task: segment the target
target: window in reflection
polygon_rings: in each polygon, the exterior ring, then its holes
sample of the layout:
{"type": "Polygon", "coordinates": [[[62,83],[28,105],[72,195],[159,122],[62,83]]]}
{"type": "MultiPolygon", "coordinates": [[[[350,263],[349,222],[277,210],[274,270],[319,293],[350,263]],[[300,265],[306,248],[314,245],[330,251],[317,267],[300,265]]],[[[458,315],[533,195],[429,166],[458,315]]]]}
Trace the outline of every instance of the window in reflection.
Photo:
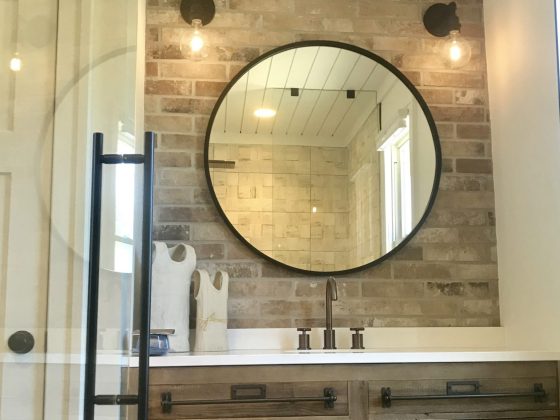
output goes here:
{"type": "MultiPolygon", "coordinates": [[[[114,268],[116,272],[127,273],[131,273],[133,266],[133,255],[134,189],[134,175],[135,170],[134,165],[117,165],[115,177],[115,232],[114,255],[114,268]]],[[[133,134],[119,130],[117,149],[117,154],[131,154],[135,153],[134,145],[135,139],[133,134]]]]}
{"type": "Polygon", "coordinates": [[[389,131],[391,133],[381,144],[378,150],[382,153],[383,170],[384,174],[383,191],[385,199],[385,207],[383,217],[385,233],[385,250],[390,250],[400,243],[412,230],[412,195],[411,172],[410,141],[410,117],[408,116],[394,124],[394,128],[389,131]]]}

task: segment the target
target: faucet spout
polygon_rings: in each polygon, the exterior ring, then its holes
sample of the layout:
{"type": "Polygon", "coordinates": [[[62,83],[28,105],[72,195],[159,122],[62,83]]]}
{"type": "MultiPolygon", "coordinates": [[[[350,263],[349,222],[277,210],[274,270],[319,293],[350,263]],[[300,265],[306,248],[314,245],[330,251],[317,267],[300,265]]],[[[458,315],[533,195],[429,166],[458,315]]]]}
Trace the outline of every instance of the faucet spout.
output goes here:
{"type": "Polygon", "coordinates": [[[332,311],[332,302],[338,300],[337,286],[334,277],[328,277],[326,285],[326,298],[325,302],[326,316],[326,328],[324,332],[324,349],[336,349],[335,340],[335,331],[333,330],[332,311]]]}
{"type": "Polygon", "coordinates": [[[326,310],[326,328],[332,331],[332,302],[338,300],[336,280],[332,277],[328,277],[326,285],[326,306],[325,304],[326,310]]]}

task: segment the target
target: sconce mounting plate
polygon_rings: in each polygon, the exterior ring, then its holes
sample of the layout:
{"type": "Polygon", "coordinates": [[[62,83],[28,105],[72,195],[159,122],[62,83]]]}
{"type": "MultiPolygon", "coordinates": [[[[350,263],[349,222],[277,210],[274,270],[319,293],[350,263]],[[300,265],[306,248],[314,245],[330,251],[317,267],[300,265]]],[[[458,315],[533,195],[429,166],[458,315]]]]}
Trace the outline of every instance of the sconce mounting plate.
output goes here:
{"type": "Polygon", "coordinates": [[[457,6],[455,2],[448,3],[450,4],[438,3],[434,4],[427,9],[423,18],[423,22],[426,29],[429,33],[437,37],[445,37],[453,30],[460,30],[461,26],[456,12],[457,6]]]}
{"type": "Polygon", "coordinates": [[[181,0],[180,7],[180,13],[183,18],[187,23],[192,24],[192,19],[200,19],[203,26],[204,26],[211,22],[215,15],[215,5],[213,0],[181,0]]]}

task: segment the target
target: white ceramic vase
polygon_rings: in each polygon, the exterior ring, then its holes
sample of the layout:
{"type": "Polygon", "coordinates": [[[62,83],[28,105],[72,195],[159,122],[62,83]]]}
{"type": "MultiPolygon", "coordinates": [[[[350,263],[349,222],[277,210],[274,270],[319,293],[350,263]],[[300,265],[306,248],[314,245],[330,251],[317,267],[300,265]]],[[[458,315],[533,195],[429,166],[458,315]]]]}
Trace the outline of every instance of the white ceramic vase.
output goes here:
{"type": "Polygon", "coordinates": [[[154,242],[155,250],[153,255],[152,276],[151,329],[175,329],[175,334],[169,336],[170,352],[189,352],[189,303],[191,278],[196,265],[196,254],[194,248],[185,244],[179,244],[170,248],[163,242],[154,242]]]}
{"type": "Polygon", "coordinates": [[[212,281],[207,271],[203,269],[195,270],[193,275],[194,291],[194,295],[197,305],[196,336],[194,350],[197,352],[209,352],[224,351],[228,350],[227,333],[227,309],[229,276],[226,271],[218,271],[215,275],[212,281]]]}

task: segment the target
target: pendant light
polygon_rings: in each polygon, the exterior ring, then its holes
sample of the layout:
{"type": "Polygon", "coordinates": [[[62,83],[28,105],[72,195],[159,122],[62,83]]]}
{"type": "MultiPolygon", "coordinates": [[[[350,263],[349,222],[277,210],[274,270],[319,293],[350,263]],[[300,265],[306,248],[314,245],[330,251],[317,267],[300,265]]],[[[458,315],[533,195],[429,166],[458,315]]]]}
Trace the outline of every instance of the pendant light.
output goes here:
{"type": "Polygon", "coordinates": [[[182,18],[193,28],[181,40],[180,50],[185,52],[188,58],[195,61],[201,60],[208,55],[206,51],[207,43],[204,34],[203,27],[210,23],[214,17],[215,13],[215,5],[213,0],[182,0],[180,4],[180,11],[182,18]]]}

